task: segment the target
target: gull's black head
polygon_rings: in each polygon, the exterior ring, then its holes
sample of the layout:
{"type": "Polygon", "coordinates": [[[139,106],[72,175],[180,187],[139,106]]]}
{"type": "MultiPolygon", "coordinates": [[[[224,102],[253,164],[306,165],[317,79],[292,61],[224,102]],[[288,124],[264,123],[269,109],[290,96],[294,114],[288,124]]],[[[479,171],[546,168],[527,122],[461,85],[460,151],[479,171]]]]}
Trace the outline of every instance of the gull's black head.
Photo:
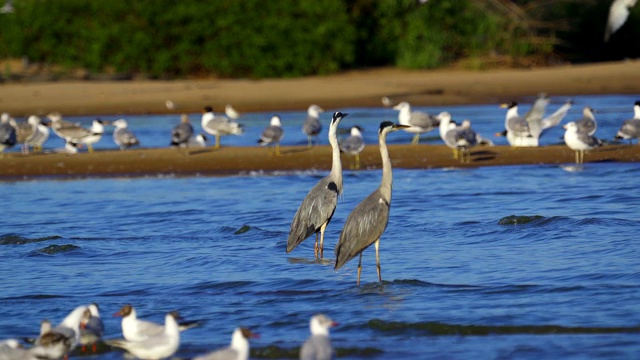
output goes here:
{"type": "Polygon", "coordinates": [[[640,106],[640,100],[638,101],[636,101],[634,105],[635,106],[640,106]]]}
{"type": "Polygon", "coordinates": [[[211,106],[206,106],[205,108],[204,106],[204,111],[207,112],[212,112],[213,110],[211,106]]]}

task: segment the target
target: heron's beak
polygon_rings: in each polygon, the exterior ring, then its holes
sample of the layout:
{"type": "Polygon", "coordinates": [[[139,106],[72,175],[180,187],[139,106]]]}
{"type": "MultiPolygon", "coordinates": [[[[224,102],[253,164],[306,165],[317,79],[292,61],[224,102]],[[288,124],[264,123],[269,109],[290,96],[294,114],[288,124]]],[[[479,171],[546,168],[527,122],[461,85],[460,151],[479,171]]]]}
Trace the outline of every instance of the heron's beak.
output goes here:
{"type": "Polygon", "coordinates": [[[412,126],[400,124],[394,124],[394,129],[399,129],[397,130],[402,129],[409,128],[412,126]]]}
{"type": "Polygon", "coordinates": [[[500,103],[500,108],[508,108],[508,104],[504,103],[502,103],[501,105],[500,103]]]}

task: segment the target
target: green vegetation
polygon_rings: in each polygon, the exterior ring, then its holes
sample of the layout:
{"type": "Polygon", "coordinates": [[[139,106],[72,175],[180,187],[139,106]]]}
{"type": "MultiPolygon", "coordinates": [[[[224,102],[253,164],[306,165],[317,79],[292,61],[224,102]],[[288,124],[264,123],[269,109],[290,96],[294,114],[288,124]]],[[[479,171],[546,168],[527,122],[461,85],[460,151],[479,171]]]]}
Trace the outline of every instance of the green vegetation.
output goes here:
{"type": "Polygon", "coordinates": [[[154,78],[171,78],[191,76],[249,77],[254,78],[298,76],[333,73],[344,69],[391,65],[406,68],[435,68],[465,59],[468,67],[483,68],[487,58],[497,58],[512,66],[531,56],[545,58],[559,49],[573,57],[590,58],[583,48],[590,42],[566,26],[554,28],[557,21],[589,31],[589,36],[601,38],[604,20],[591,27],[586,20],[606,15],[609,1],[561,1],[451,0],[431,0],[422,5],[416,0],[324,0],[316,1],[282,0],[273,1],[253,0],[224,1],[170,0],[114,0],[106,1],[84,0],[21,0],[15,2],[16,13],[1,15],[0,59],[27,57],[31,62],[60,66],[67,69],[84,68],[93,73],[141,74],[154,78]]]}

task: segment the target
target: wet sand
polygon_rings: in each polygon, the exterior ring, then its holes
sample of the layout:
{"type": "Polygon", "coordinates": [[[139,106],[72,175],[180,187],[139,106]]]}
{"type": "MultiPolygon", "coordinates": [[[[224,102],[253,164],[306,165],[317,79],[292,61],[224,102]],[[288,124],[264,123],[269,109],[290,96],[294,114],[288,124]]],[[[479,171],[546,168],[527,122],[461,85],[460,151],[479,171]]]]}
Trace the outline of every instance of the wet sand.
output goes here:
{"type": "MultiPolygon", "coordinates": [[[[459,70],[409,71],[394,69],[377,69],[351,72],[331,76],[296,79],[242,80],[204,80],[152,81],[9,83],[0,85],[0,111],[6,111],[17,117],[58,111],[65,115],[130,114],[197,112],[205,105],[211,105],[219,112],[228,102],[240,111],[301,110],[313,102],[329,109],[342,107],[381,106],[381,96],[388,96],[393,102],[408,101],[417,105],[454,105],[478,103],[497,103],[533,96],[544,91],[551,96],[593,94],[640,94],[640,60],[621,62],[520,70],[500,70],[477,72],[459,70]],[[178,107],[170,110],[165,107],[165,100],[172,100],[178,107]]],[[[256,147],[224,147],[220,149],[192,149],[188,152],[175,149],[138,149],[126,151],[100,151],[91,154],[84,152],[72,156],[64,154],[34,154],[26,157],[12,151],[0,158],[0,177],[17,179],[41,176],[137,176],[157,174],[191,175],[196,174],[240,174],[314,169],[329,170],[331,151],[327,146],[309,149],[305,147],[285,147],[281,157],[269,156],[266,148],[256,147]]],[[[574,153],[564,145],[516,149],[504,146],[474,148],[470,164],[461,164],[452,158],[451,150],[442,145],[393,145],[390,150],[395,168],[431,168],[457,166],[481,166],[574,163],[574,153]]],[[[585,154],[585,161],[639,161],[640,145],[611,144],[585,154]]],[[[379,153],[376,146],[368,146],[361,156],[363,169],[380,167],[379,153]]],[[[344,167],[349,168],[349,158],[343,155],[344,167]]]]}

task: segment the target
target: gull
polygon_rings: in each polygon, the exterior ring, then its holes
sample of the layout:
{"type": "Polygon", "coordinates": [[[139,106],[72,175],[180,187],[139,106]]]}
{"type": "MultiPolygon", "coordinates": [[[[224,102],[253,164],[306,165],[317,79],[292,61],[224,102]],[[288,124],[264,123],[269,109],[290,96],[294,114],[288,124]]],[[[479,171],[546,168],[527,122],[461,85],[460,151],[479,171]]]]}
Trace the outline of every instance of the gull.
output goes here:
{"type": "Polygon", "coordinates": [[[597,125],[596,120],[594,114],[595,110],[593,108],[586,106],[583,110],[583,117],[579,120],[575,121],[579,133],[580,132],[585,133],[589,135],[593,135],[597,129],[597,125]]]}
{"type": "Polygon", "coordinates": [[[121,150],[124,150],[135,145],[139,145],[139,142],[137,138],[128,128],[128,122],[124,119],[118,119],[111,124],[116,127],[113,132],[113,138],[115,143],[119,146],[121,150]]]}
{"type": "Polygon", "coordinates": [[[170,146],[175,147],[184,147],[188,145],[189,141],[194,134],[194,130],[190,122],[189,114],[182,114],[181,116],[180,123],[173,128],[171,134],[171,141],[170,146]]]}
{"type": "Polygon", "coordinates": [[[64,150],[61,151],[70,155],[78,154],[80,145],[74,142],[70,141],[69,141],[65,143],[65,144],[64,150]]]}
{"type": "Polygon", "coordinates": [[[384,107],[388,107],[392,105],[393,103],[391,99],[387,96],[383,96],[381,99],[382,104],[384,107]]]}
{"type": "Polygon", "coordinates": [[[27,151],[29,146],[33,147],[34,151],[42,151],[43,144],[49,139],[50,133],[49,126],[43,123],[41,119],[35,115],[31,115],[26,122],[31,122],[35,123],[37,120],[37,129],[34,129],[33,135],[26,141],[27,147],[27,151]]]}
{"type": "Polygon", "coordinates": [[[352,169],[360,169],[360,160],[359,155],[365,147],[365,145],[360,126],[353,126],[350,130],[350,136],[343,140],[340,144],[340,150],[345,153],[351,155],[355,157],[355,164],[350,165],[352,169]]]}
{"type": "Polygon", "coordinates": [[[326,111],[319,106],[314,104],[310,105],[307,111],[307,116],[303,124],[302,128],[302,132],[307,136],[308,140],[308,147],[312,147],[312,141],[315,136],[317,144],[319,141],[318,136],[322,129],[322,125],[319,119],[320,113],[326,111]]]}
{"type": "Polygon", "coordinates": [[[310,321],[310,329],[311,335],[304,343],[300,350],[300,359],[307,360],[329,360],[335,358],[335,351],[331,343],[329,328],[339,325],[324,314],[317,314],[312,317],[310,321]]]}
{"type": "Polygon", "coordinates": [[[630,119],[624,121],[615,138],[615,139],[619,140],[624,139],[628,140],[632,142],[634,138],[638,139],[640,143],[640,101],[636,101],[634,105],[634,118],[630,119]]]}
{"type": "Polygon", "coordinates": [[[471,124],[470,120],[465,119],[457,130],[455,134],[456,147],[461,155],[460,159],[461,163],[470,163],[470,149],[480,143],[482,139],[477,133],[476,131],[471,128],[471,124]]]}
{"type": "Polygon", "coordinates": [[[97,143],[102,137],[104,133],[104,125],[107,123],[98,118],[97,118],[92,121],[92,125],[87,135],[81,138],[79,142],[87,146],[88,152],[92,153],[94,151],[93,144],[97,143]]]}
{"type": "Polygon", "coordinates": [[[9,121],[14,128],[16,132],[16,143],[21,143],[21,151],[23,155],[29,155],[29,147],[32,140],[38,140],[44,136],[40,131],[41,119],[34,115],[33,115],[28,118],[26,122],[17,122],[12,117],[9,121]]]}
{"type": "Polygon", "coordinates": [[[437,115],[439,122],[439,133],[441,138],[447,147],[451,148],[453,152],[453,158],[458,160],[458,150],[456,142],[457,125],[455,121],[451,119],[451,114],[447,112],[442,112],[437,115]]]}
{"type": "Polygon", "coordinates": [[[401,102],[392,108],[399,111],[398,120],[401,125],[408,125],[409,127],[405,128],[405,131],[415,134],[411,144],[419,144],[420,133],[426,133],[439,126],[438,120],[435,116],[419,111],[411,111],[411,105],[407,102],[401,102]]]}
{"type": "Polygon", "coordinates": [[[245,360],[249,359],[250,349],[249,339],[259,337],[258,333],[253,333],[249,328],[236,328],[233,333],[231,343],[228,347],[214,351],[210,353],[195,357],[193,360],[245,360]]]}
{"type": "Polygon", "coordinates": [[[87,309],[83,315],[80,328],[80,344],[85,345],[93,345],[93,351],[96,352],[96,343],[100,341],[104,333],[104,325],[99,312],[99,305],[92,303],[87,306],[87,309]]]}
{"type": "Polygon", "coordinates": [[[523,118],[518,115],[518,105],[515,101],[507,104],[502,104],[501,107],[508,108],[505,118],[505,127],[507,139],[510,145],[515,147],[524,146],[536,146],[527,141],[527,139],[533,139],[529,127],[529,123],[523,118]]]}
{"type": "MultiPolygon", "coordinates": [[[[133,306],[129,304],[125,304],[119,311],[113,315],[122,317],[121,325],[123,336],[125,340],[135,342],[144,340],[149,337],[162,333],[164,330],[164,326],[160,324],[149,321],[138,319],[136,312],[133,306]]],[[[187,322],[178,325],[180,332],[198,325],[198,322],[187,322]]],[[[175,312],[174,317],[179,317],[175,312]]]]}
{"type": "Polygon", "coordinates": [[[234,121],[232,121],[228,118],[223,116],[215,116],[212,107],[206,106],[203,111],[201,123],[202,129],[207,133],[215,136],[215,147],[216,149],[220,148],[220,137],[228,135],[241,135],[244,131],[241,125],[234,121]]]}
{"type": "Polygon", "coordinates": [[[608,19],[605,30],[604,38],[604,42],[608,42],[610,36],[623,26],[627,19],[630,13],[629,9],[636,4],[637,0],[614,0],[611,5],[609,10],[608,19]]]}
{"type": "Polygon", "coordinates": [[[4,5],[0,8],[0,13],[3,14],[8,14],[13,13],[15,12],[15,8],[13,7],[12,0],[7,0],[4,5]]]}
{"type": "Polygon", "coordinates": [[[57,359],[61,358],[73,350],[80,341],[80,324],[85,312],[88,308],[85,306],[78,306],[66,316],[60,324],[51,329],[49,321],[43,321],[41,325],[41,333],[39,337],[36,341],[32,351],[36,356],[49,359],[57,359]]]}
{"type": "Polygon", "coordinates": [[[165,317],[165,325],[162,327],[162,331],[138,341],[122,340],[106,340],[107,344],[124,349],[139,359],[145,359],[154,360],[166,358],[172,356],[178,350],[180,343],[180,332],[175,313],[168,313],[165,317]]]}
{"type": "Polygon", "coordinates": [[[165,103],[165,107],[169,110],[175,110],[177,107],[175,103],[171,100],[166,100],[165,103]]]}
{"type": "Polygon", "coordinates": [[[344,225],[335,249],[335,255],[336,259],[334,269],[337,270],[353,258],[359,255],[357,283],[359,285],[362,266],[362,252],[371,245],[375,244],[378,279],[382,282],[379,252],[380,239],[387,226],[392,194],[392,167],[386,143],[387,134],[409,126],[385,121],[380,124],[379,135],[379,145],[382,162],[382,177],[380,186],[354,208],[349,215],[344,225]]]}
{"type": "Polygon", "coordinates": [[[284,136],[284,131],[281,125],[281,120],[279,116],[273,115],[270,121],[270,125],[264,129],[258,141],[259,145],[267,146],[271,144],[275,144],[275,151],[274,153],[276,156],[280,156],[280,148],[279,150],[280,142],[284,136]]]}
{"type": "Polygon", "coordinates": [[[0,117],[0,152],[2,152],[6,149],[13,147],[17,143],[17,139],[16,130],[10,123],[11,118],[8,113],[3,113],[0,117]]]}
{"type": "Polygon", "coordinates": [[[8,339],[4,340],[0,340],[0,360],[37,360],[38,358],[33,354],[32,354],[30,349],[24,349],[18,340],[14,339],[8,339]]]}
{"type": "Polygon", "coordinates": [[[314,233],[316,234],[316,239],[314,247],[314,254],[316,258],[323,258],[323,253],[324,233],[326,228],[331,220],[336,208],[337,202],[343,188],[342,166],[341,162],[339,145],[337,140],[336,131],[341,120],[349,114],[336,111],[333,115],[329,130],[328,136],[332,149],[332,165],[330,174],[319,181],[309,192],[298,209],[290,226],[290,231],[288,236],[286,253],[290,253],[294,248],[314,233]],[[318,245],[318,233],[320,233],[320,242],[318,245]]]}
{"type": "Polygon", "coordinates": [[[208,139],[205,134],[200,133],[200,134],[191,137],[187,143],[187,147],[191,148],[206,147],[208,142],[208,139]]]}
{"type": "Polygon", "coordinates": [[[584,160],[584,151],[589,150],[602,145],[601,141],[593,136],[578,130],[578,125],[574,122],[569,122],[564,127],[566,130],[564,136],[564,141],[569,148],[575,151],[575,156],[576,164],[583,164],[584,160]]]}
{"type": "Polygon", "coordinates": [[[232,105],[228,104],[225,107],[225,115],[231,119],[236,120],[240,117],[240,113],[235,110],[232,105]]]}
{"type": "Polygon", "coordinates": [[[51,127],[56,135],[60,137],[66,141],[71,141],[80,142],[81,138],[90,134],[90,130],[84,128],[78,123],[74,123],[63,119],[61,114],[57,112],[52,112],[46,116],[51,120],[51,127]]]}
{"type": "Polygon", "coordinates": [[[544,93],[539,96],[530,110],[522,118],[518,114],[518,104],[514,102],[507,104],[502,104],[501,107],[509,109],[506,116],[505,122],[510,120],[513,131],[507,130],[507,124],[505,123],[505,131],[499,135],[506,136],[511,146],[518,147],[535,147],[539,146],[539,140],[544,133],[551,128],[559,125],[562,120],[566,115],[574,102],[570,99],[551,115],[544,117],[546,108],[550,100],[544,93]],[[522,131],[522,129],[518,129],[519,124],[523,124],[522,120],[516,119],[523,119],[528,129],[528,133],[522,131]]]}

